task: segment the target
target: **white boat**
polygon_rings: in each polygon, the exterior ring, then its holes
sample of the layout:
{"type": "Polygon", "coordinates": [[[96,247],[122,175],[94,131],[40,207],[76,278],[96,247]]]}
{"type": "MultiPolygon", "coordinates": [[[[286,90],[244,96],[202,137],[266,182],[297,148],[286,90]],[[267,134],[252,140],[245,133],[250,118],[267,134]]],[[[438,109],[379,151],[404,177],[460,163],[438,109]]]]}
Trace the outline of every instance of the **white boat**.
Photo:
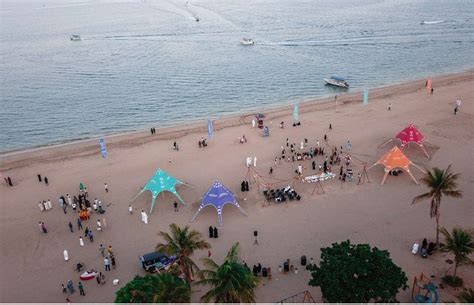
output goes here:
{"type": "Polygon", "coordinates": [[[327,85],[330,85],[343,88],[349,88],[349,84],[347,82],[345,78],[337,76],[330,76],[332,77],[328,79],[324,79],[327,85]]]}
{"type": "Polygon", "coordinates": [[[255,43],[252,39],[246,38],[242,38],[240,43],[242,44],[240,45],[254,45],[255,43]]]}
{"type": "Polygon", "coordinates": [[[443,23],[446,21],[440,20],[436,21],[422,21],[421,20],[420,25],[429,25],[443,23]]]}
{"type": "Polygon", "coordinates": [[[81,41],[81,36],[79,35],[71,35],[70,38],[71,41],[81,41]]]}

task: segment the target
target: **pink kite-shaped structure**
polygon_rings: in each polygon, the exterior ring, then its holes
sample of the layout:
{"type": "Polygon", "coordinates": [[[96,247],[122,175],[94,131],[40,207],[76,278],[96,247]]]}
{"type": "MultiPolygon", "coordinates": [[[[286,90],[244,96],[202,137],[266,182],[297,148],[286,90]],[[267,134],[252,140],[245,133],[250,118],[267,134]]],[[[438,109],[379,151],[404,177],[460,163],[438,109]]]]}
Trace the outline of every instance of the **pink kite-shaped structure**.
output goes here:
{"type": "MultiPolygon", "coordinates": [[[[413,142],[417,144],[423,151],[425,155],[429,158],[431,158],[430,157],[423,144],[424,138],[425,138],[421,132],[412,124],[409,124],[408,126],[398,133],[395,137],[396,139],[400,140],[402,149],[409,145],[409,143],[413,142]]],[[[395,139],[390,139],[382,145],[382,146],[394,140],[395,139]]]]}

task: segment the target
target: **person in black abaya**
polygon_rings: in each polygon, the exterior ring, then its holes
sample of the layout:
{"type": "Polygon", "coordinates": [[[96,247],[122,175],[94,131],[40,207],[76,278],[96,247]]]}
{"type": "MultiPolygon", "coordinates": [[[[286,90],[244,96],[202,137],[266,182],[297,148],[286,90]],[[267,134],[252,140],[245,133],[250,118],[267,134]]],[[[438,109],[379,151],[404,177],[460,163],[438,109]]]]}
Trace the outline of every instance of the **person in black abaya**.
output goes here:
{"type": "Polygon", "coordinates": [[[262,265],[259,263],[258,263],[257,267],[257,271],[259,274],[262,270],[262,265]]]}
{"type": "Polygon", "coordinates": [[[214,238],[218,238],[218,231],[217,227],[214,227],[213,232],[214,238]]]}
{"type": "Polygon", "coordinates": [[[209,226],[209,238],[213,238],[214,236],[214,231],[212,226],[209,226]]]}
{"type": "Polygon", "coordinates": [[[258,274],[258,269],[256,265],[253,265],[252,273],[255,275],[253,276],[257,276],[258,274]]]}
{"type": "Polygon", "coordinates": [[[316,163],[313,159],[312,164],[312,170],[316,170],[316,163]]]}
{"type": "Polygon", "coordinates": [[[245,181],[242,181],[241,186],[241,191],[244,192],[245,190],[245,181]]]}
{"type": "Polygon", "coordinates": [[[245,181],[245,190],[248,191],[249,191],[249,185],[248,181],[245,181]]]}

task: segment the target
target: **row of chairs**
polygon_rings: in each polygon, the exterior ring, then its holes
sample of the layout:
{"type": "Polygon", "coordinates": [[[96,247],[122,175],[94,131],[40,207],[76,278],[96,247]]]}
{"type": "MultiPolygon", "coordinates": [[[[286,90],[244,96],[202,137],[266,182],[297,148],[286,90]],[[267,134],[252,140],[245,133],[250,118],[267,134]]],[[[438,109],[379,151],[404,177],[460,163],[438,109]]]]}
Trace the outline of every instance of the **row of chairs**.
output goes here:
{"type": "Polygon", "coordinates": [[[293,189],[289,186],[288,187],[274,190],[275,189],[266,190],[262,191],[267,201],[269,201],[273,200],[278,203],[281,202],[296,200],[298,201],[301,200],[301,196],[293,189]]]}

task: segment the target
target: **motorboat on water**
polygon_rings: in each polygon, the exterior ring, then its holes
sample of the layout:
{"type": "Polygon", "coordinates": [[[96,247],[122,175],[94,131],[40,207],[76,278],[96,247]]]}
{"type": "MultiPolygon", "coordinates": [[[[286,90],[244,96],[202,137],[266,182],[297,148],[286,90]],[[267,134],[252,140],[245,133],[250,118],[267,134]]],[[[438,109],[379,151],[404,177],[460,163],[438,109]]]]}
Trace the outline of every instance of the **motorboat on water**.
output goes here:
{"type": "Polygon", "coordinates": [[[81,41],[81,36],[79,35],[71,35],[70,38],[71,41],[81,41]]]}
{"type": "Polygon", "coordinates": [[[242,44],[240,45],[254,45],[255,43],[255,41],[251,39],[247,38],[242,38],[240,43],[242,44]]]}
{"type": "Polygon", "coordinates": [[[349,84],[347,82],[345,78],[337,76],[332,76],[328,79],[324,79],[327,85],[330,85],[343,88],[349,88],[349,84]]]}
{"type": "Polygon", "coordinates": [[[194,18],[196,22],[199,22],[200,20],[201,19],[197,16],[194,17],[194,18]]]}

